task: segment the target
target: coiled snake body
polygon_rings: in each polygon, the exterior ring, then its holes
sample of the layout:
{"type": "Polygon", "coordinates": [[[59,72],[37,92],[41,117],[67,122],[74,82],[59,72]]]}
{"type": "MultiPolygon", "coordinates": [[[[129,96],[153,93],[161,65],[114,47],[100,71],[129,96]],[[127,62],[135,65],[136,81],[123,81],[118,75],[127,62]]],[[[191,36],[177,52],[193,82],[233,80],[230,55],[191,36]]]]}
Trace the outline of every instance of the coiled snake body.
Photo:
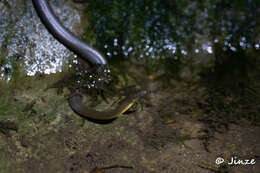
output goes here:
{"type": "MultiPolygon", "coordinates": [[[[87,61],[91,66],[106,65],[107,61],[102,54],[98,50],[82,41],[72,33],[65,28],[54,14],[54,13],[50,6],[46,0],[32,0],[33,3],[38,15],[50,33],[60,42],[64,45],[70,50],[76,54],[85,61],[87,61]]],[[[138,98],[143,96],[147,94],[147,90],[141,90],[133,94],[126,97],[126,98],[119,102],[118,106],[113,110],[101,112],[94,110],[89,108],[83,104],[82,97],[79,93],[73,94],[69,99],[69,104],[73,111],[82,116],[88,118],[96,119],[101,120],[107,120],[116,118],[129,109],[138,98]]]]}

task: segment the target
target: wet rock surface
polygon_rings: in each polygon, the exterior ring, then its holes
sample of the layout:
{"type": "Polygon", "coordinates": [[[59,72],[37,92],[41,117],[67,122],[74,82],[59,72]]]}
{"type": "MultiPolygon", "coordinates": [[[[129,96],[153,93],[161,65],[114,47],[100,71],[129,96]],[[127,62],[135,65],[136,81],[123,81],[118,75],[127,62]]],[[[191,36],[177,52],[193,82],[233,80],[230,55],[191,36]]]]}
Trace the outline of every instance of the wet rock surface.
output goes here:
{"type": "MultiPolygon", "coordinates": [[[[34,9],[31,1],[22,0],[16,1],[10,1],[6,1],[7,5],[1,1],[0,6],[1,10],[0,11],[1,20],[0,27],[0,47],[2,47],[2,51],[5,50],[5,54],[6,58],[14,57],[22,57],[29,75],[33,75],[37,72],[44,73],[54,73],[57,71],[61,71],[63,63],[68,63],[68,57],[72,55],[66,48],[51,36],[45,27],[41,22],[34,9]]],[[[53,8],[55,13],[62,22],[70,31],[75,32],[75,26],[80,23],[80,16],[79,12],[75,9],[71,8],[68,1],[61,0],[57,1],[51,1],[50,3],[53,8]]],[[[7,66],[11,66],[8,63],[7,66]]]]}

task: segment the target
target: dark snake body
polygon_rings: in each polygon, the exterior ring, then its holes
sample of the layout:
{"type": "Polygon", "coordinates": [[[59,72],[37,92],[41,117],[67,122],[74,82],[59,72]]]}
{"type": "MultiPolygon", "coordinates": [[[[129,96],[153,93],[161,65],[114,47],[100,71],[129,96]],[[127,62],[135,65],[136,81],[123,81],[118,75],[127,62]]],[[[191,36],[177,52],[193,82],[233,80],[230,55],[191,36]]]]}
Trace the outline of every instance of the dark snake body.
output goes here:
{"type": "Polygon", "coordinates": [[[93,66],[98,65],[105,65],[108,63],[107,62],[103,55],[97,50],[91,46],[87,44],[81,40],[63,26],[55,15],[52,9],[46,0],[32,0],[32,1],[37,12],[40,18],[45,26],[52,35],[61,43],[81,58],[88,62],[93,66]]]}
{"type": "MultiPolygon", "coordinates": [[[[87,44],[81,40],[63,26],[55,15],[53,11],[50,6],[46,0],[32,0],[35,8],[39,16],[43,23],[51,34],[61,43],[85,61],[87,61],[91,66],[106,65],[107,62],[103,55],[97,50],[91,46],[87,44]]],[[[88,118],[102,120],[107,120],[116,118],[129,109],[138,98],[142,97],[147,94],[147,90],[140,90],[133,94],[126,97],[126,98],[119,102],[118,106],[113,110],[106,111],[102,112],[90,109],[83,104],[82,97],[80,94],[73,94],[69,99],[69,104],[73,111],[82,116],[88,118]]]]}

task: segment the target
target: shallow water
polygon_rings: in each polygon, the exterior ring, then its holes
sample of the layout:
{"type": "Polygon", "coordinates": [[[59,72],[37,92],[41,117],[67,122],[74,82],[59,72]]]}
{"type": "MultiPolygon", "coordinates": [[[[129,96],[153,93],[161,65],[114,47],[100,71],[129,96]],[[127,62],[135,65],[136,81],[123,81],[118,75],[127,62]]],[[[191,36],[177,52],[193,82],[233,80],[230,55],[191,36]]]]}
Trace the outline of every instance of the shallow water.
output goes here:
{"type": "Polygon", "coordinates": [[[77,5],[65,0],[49,0],[62,22],[72,31],[79,30],[74,27],[80,23],[78,27],[85,31],[82,36],[87,42],[101,50],[109,61],[110,69],[101,70],[94,76],[90,71],[87,64],[79,61],[47,32],[37,16],[30,0],[0,0],[0,7],[0,172],[51,172],[89,172],[96,170],[116,173],[149,172],[163,172],[190,173],[191,171],[205,173],[212,172],[247,172],[258,173],[260,168],[258,162],[254,165],[215,165],[218,156],[228,160],[234,156],[238,158],[259,160],[260,152],[259,131],[260,94],[259,29],[259,8],[258,1],[180,1],[160,0],[156,1],[122,0],[88,1],[90,3],[77,5]],[[128,94],[127,86],[135,86],[149,90],[148,96],[137,101],[137,106],[133,108],[132,113],[124,115],[113,121],[106,124],[101,124],[85,119],[74,113],[68,103],[68,98],[75,89],[79,89],[87,106],[103,111],[115,106],[121,93],[128,94]],[[110,88],[102,82],[98,85],[96,80],[112,82],[110,88]],[[99,77],[100,71],[106,71],[108,75],[99,77]],[[112,88],[117,92],[105,93],[112,88]],[[68,68],[68,63],[76,68],[68,68]]]}

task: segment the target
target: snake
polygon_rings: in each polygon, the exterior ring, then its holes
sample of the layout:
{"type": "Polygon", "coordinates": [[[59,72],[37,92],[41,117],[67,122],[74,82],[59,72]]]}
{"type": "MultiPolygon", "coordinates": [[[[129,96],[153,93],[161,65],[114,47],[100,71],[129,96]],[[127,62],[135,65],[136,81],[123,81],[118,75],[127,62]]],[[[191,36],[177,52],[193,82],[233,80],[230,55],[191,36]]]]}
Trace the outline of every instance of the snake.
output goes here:
{"type": "Polygon", "coordinates": [[[128,96],[127,96],[119,102],[115,109],[104,111],[97,111],[93,109],[88,108],[83,102],[82,99],[82,95],[80,94],[76,94],[68,100],[71,107],[74,111],[75,112],[83,117],[92,119],[103,120],[107,120],[114,119],[118,117],[127,111],[135,102],[135,101],[141,97],[145,96],[147,94],[147,90],[139,90],[134,93],[128,96]]]}
{"type": "MultiPolygon", "coordinates": [[[[108,63],[104,55],[95,48],[89,45],[80,39],[67,29],[64,27],[55,14],[53,10],[49,4],[47,0],[32,0],[35,9],[40,19],[51,35],[68,49],[76,54],[80,58],[89,63],[92,67],[103,66],[107,65],[108,63]]],[[[115,109],[102,111],[98,111],[94,109],[88,108],[83,102],[83,96],[79,93],[74,93],[69,97],[68,101],[71,108],[75,113],[86,118],[101,120],[108,120],[117,118],[124,113],[135,103],[137,99],[146,95],[148,90],[139,90],[134,93],[128,95],[123,99],[119,102],[115,109]]]]}

